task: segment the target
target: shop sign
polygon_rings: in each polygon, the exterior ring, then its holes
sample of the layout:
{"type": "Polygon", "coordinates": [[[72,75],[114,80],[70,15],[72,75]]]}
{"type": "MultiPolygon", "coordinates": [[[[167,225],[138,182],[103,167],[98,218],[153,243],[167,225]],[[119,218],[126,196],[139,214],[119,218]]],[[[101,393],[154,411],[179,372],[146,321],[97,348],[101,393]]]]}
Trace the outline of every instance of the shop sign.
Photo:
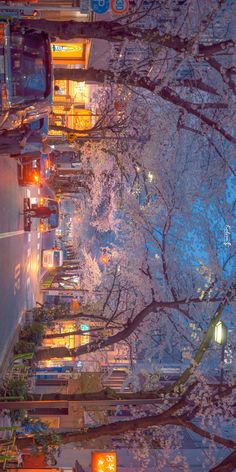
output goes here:
{"type": "Polygon", "coordinates": [[[29,19],[34,18],[39,19],[41,15],[39,11],[26,6],[22,8],[12,5],[12,8],[11,6],[7,6],[4,1],[3,6],[1,3],[0,8],[0,17],[3,18],[11,18],[9,19],[18,18],[16,19],[24,18],[22,19],[29,18],[29,19]]]}
{"type": "Polygon", "coordinates": [[[111,8],[114,13],[119,14],[123,14],[127,12],[129,8],[129,0],[111,0],[111,8]]]}
{"type": "Polygon", "coordinates": [[[116,452],[92,452],[92,472],[117,472],[116,463],[116,452]]]}

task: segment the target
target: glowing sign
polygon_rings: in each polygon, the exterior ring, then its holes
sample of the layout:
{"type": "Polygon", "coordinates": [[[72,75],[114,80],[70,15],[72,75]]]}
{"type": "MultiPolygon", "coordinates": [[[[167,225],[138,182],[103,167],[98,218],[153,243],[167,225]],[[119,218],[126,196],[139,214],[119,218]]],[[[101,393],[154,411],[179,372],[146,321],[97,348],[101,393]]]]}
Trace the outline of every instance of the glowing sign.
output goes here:
{"type": "Polygon", "coordinates": [[[80,327],[81,330],[84,331],[88,331],[89,329],[89,325],[87,324],[81,324],[80,327]]]}
{"type": "MultiPolygon", "coordinates": [[[[81,345],[85,345],[85,344],[89,343],[89,332],[87,335],[86,333],[83,335],[81,335],[81,345]]],[[[81,331],[88,331],[89,329],[89,325],[87,324],[81,324],[80,327],[81,331]]]]}
{"type": "Polygon", "coordinates": [[[69,57],[70,58],[76,58],[81,59],[83,58],[84,50],[84,44],[83,42],[71,43],[61,42],[57,42],[59,43],[54,43],[51,45],[52,53],[53,58],[59,58],[61,59],[69,57]]]}
{"type": "Polygon", "coordinates": [[[116,463],[116,452],[92,452],[92,472],[117,472],[116,463]]]}

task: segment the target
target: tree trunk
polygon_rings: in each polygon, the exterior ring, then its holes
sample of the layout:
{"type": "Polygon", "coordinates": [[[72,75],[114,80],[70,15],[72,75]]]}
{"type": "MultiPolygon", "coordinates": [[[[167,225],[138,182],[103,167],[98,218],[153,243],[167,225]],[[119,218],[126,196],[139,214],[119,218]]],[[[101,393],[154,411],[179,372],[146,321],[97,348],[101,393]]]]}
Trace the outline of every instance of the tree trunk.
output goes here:
{"type": "MultiPolygon", "coordinates": [[[[71,349],[64,347],[47,348],[45,349],[40,348],[35,354],[35,360],[38,361],[54,358],[73,357],[88,353],[95,352],[99,349],[103,349],[103,348],[125,340],[141,325],[145,318],[161,309],[166,308],[178,309],[179,305],[185,305],[191,303],[201,303],[204,301],[197,298],[190,298],[186,301],[185,299],[171,302],[155,302],[155,300],[138,313],[132,321],[127,322],[127,326],[114,335],[108,337],[108,338],[96,341],[71,349]]],[[[209,329],[211,332],[214,322],[218,321],[220,315],[231,296],[231,299],[235,294],[234,284],[226,293],[224,297],[220,298],[212,298],[211,302],[220,301],[219,306],[214,315],[210,324],[209,329]]],[[[207,332],[207,341],[201,343],[201,355],[197,352],[195,358],[199,359],[199,363],[210,341],[208,330],[207,332]]],[[[191,367],[188,372],[187,379],[191,374],[191,367]]]]}
{"type": "MultiPolygon", "coordinates": [[[[181,398],[186,398],[194,389],[198,390],[198,383],[196,382],[190,384],[186,392],[181,395],[173,391],[170,396],[166,388],[162,387],[154,390],[141,390],[137,392],[127,392],[129,393],[117,392],[109,387],[105,388],[101,391],[82,393],[69,394],[59,393],[28,393],[27,398],[28,401],[39,401],[37,400],[46,401],[51,400],[70,401],[92,401],[117,400],[123,403],[127,400],[131,400],[135,402],[137,400],[143,400],[144,402],[150,400],[161,400],[163,403],[163,395],[167,394],[169,403],[180,401],[181,398]]],[[[231,394],[236,390],[236,385],[220,384],[215,384],[209,383],[208,387],[211,392],[211,404],[218,403],[220,398],[225,398],[231,394]]]]}
{"type": "MultiPolygon", "coordinates": [[[[178,35],[165,34],[161,34],[157,28],[146,30],[124,24],[117,21],[102,21],[88,22],[66,21],[30,20],[21,20],[20,25],[24,27],[32,27],[32,28],[45,31],[51,35],[59,38],[63,40],[68,40],[78,38],[93,38],[102,39],[111,42],[122,42],[125,40],[134,41],[138,40],[144,43],[154,43],[166,48],[171,49],[177,52],[182,53],[189,51],[189,55],[194,55],[192,50],[193,42],[193,38],[182,38],[178,35]]],[[[206,55],[207,56],[220,52],[226,52],[227,49],[234,47],[234,41],[230,39],[223,41],[219,41],[210,45],[199,44],[195,57],[206,55]]]]}
{"type": "MultiPolygon", "coordinates": [[[[139,430],[146,430],[146,428],[157,427],[171,425],[183,427],[192,431],[192,423],[188,421],[184,421],[181,417],[172,416],[172,413],[176,413],[181,407],[186,406],[184,402],[180,401],[179,404],[174,405],[166,410],[166,411],[158,415],[146,416],[142,418],[139,418],[126,421],[119,421],[108,424],[77,431],[67,432],[63,432],[59,435],[63,444],[83,442],[106,436],[112,438],[128,432],[133,432],[139,430]]],[[[236,444],[234,441],[228,440],[206,431],[200,428],[198,428],[197,434],[212,441],[223,445],[229,448],[234,448],[236,444]]],[[[20,448],[24,448],[30,446],[34,443],[34,439],[30,438],[20,438],[16,440],[16,445],[20,448]]]]}
{"type": "MultiPolygon", "coordinates": [[[[66,79],[74,81],[92,81],[97,83],[114,82],[125,85],[142,88],[158,95],[163,99],[171,103],[179,108],[184,109],[187,113],[196,117],[202,122],[214,130],[218,131],[224,138],[231,142],[236,143],[236,138],[219,125],[217,121],[215,121],[207,115],[200,111],[199,110],[197,105],[188,101],[183,98],[169,87],[163,87],[158,91],[158,82],[153,81],[147,76],[140,75],[134,72],[126,71],[122,71],[118,74],[109,70],[95,69],[92,68],[88,69],[69,69],[59,68],[55,70],[55,79],[66,79]]],[[[219,109],[223,108],[220,101],[219,104],[214,103],[214,109],[219,105],[219,109]]]]}
{"type": "Polygon", "coordinates": [[[219,464],[217,466],[210,469],[209,472],[231,472],[235,471],[236,457],[236,449],[229,455],[219,464]]]}

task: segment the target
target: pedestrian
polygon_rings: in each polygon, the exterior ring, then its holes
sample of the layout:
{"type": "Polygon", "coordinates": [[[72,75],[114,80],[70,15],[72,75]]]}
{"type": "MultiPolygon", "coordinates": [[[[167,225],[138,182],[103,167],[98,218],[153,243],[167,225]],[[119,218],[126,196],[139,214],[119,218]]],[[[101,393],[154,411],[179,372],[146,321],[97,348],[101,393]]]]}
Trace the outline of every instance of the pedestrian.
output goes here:
{"type": "Polygon", "coordinates": [[[21,143],[22,149],[20,155],[11,157],[19,158],[24,163],[28,163],[35,159],[40,158],[42,153],[47,154],[51,152],[51,147],[46,144],[47,134],[42,134],[40,130],[34,130],[30,129],[25,135],[21,143]]]}
{"type": "Polygon", "coordinates": [[[21,159],[23,163],[27,163],[31,161],[41,157],[41,153],[45,153],[47,154],[51,152],[51,147],[46,144],[47,134],[42,134],[40,130],[32,130],[29,126],[25,126],[16,130],[4,131],[0,136],[0,154],[9,154],[13,158],[17,159],[21,159]]]}
{"type": "Polygon", "coordinates": [[[43,207],[38,207],[34,209],[30,209],[25,211],[24,214],[28,214],[32,217],[46,219],[44,218],[48,218],[53,214],[57,214],[57,210],[54,208],[55,209],[51,209],[48,207],[41,206],[43,207]]]}
{"type": "Polygon", "coordinates": [[[3,154],[10,154],[17,155],[21,154],[22,151],[24,146],[24,138],[27,131],[27,127],[23,127],[18,129],[8,131],[4,131],[0,136],[0,155],[3,154]]]}

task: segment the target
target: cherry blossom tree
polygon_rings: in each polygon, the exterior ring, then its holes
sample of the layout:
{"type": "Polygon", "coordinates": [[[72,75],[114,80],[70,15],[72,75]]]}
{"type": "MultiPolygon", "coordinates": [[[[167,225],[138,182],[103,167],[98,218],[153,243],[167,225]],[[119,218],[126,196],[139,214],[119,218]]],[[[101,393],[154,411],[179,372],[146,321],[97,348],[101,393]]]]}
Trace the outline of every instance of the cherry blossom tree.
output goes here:
{"type": "MultiPolygon", "coordinates": [[[[139,448],[145,459],[158,447],[157,470],[183,465],[182,470],[189,470],[187,458],[183,456],[184,434],[189,431],[208,443],[208,456],[203,459],[203,470],[225,470],[232,470],[235,457],[235,442],[225,438],[224,427],[227,422],[232,426],[234,414],[234,381],[228,373],[224,385],[219,385],[217,373],[213,382],[210,374],[217,356],[218,369],[220,360],[214,346],[213,335],[216,323],[222,318],[234,331],[235,287],[234,271],[235,259],[231,236],[225,239],[225,225],[234,229],[235,194],[233,188],[235,181],[235,139],[233,131],[235,95],[234,70],[231,63],[234,44],[230,31],[230,9],[223,10],[221,2],[207,2],[197,7],[191,1],[182,8],[178,19],[163,26],[141,27],[125,19],[120,22],[70,23],[34,22],[35,26],[65,39],[86,35],[120,43],[122,55],[130,43],[149,49],[145,62],[142,57],[128,65],[116,59],[110,69],[56,70],[56,78],[68,78],[72,80],[92,80],[105,85],[101,90],[101,109],[109,104],[109,112],[102,122],[99,136],[107,139],[87,140],[81,148],[82,166],[91,170],[86,211],[87,226],[93,229],[97,241],[100,234],[113,233],[113,241],[106,249],[108,264],[102,268],[84,231],[82,251],[87,270],[81,276],[81,285],[96,305],[90,319],[100,323],[95,335],[88,344],[72,349],[65,347],[39,348],[35,355],[36,360],[74,356],[79,358],[101,352],[109,346],[126,343],[130,353],[134,352],[140,368],[130,370],[126,383],[131,385],[130,397],[164,399],[145,408],[131,407],[131,420],[102,425],[61,436],[64,442],[91,440],[100,436],[121,437],[138,454],[139,448]],[[161,377],[161,366],[165,364],[166,353],[180,365],[180,374],[164,388],[161,377]],[[216,443],[225,447],[221,459],[216,460],[216,443]],[[103,98],[111,83],[116,97],[103,98]],[[116,98],[126,106],[114,110],[116,98]],[[222,33],[215,32],[219,20],[222,33]],[[148,136],[147,140],[138,140],[143,136],[148,136]]],[[[95,398],[127,398],[126,393],[103,392],[95,398]]],[[[95,326],[90,326],[89,333],[94,335],[95,326]]],[[[164,7],[161,1],[161,16],[164,7]]]]}
{"type": "MultiPolygon", "coordinates": [[[[234,15],[233,8],[229,5],[225,8],[224,2],[205,2],[200,6],[193,2],[185,2],[178,13],[166,18],[167,6],[159,2],[151,2],[150,11],[146,11],[143,19],[139,9],[133,10],[119,22],[115,21],[100,21],[91,23],[83,22],[52,22],[45,20],[36,20],[32,23],[34,28],[43,29],[54,35],[63,39],[70,39],[76,37],[97,38],[112,42],[115,48],[120,44],[119,54],[110,54],[116,57],[111,67],[104,69],[65,69],[57,68],[54,75],[58,79],[66,79],[79,81],[90,80],[102,83],[118,83],[131,87],[138,87],[155,94],[163,100],[172,104],[174,108],[183,111],[185,115],[190,115],[196,118],[197,124],[206,126],[205,133],[210,129],[218,132],[228,140],[235,143],[235,138],[228,128],[223,110],[227,109],[227,117],[233,117],[233,102],[228,98],[235,96],[235,72],[232,61],[232,56],[235,44],[230,15],[234,15]],[[133,51],[133,61],[122,61],[128,47],[133,51]]],[[[175,2],[169,1],[169,8],[172,13],[176,11],[175,2]]]]}

